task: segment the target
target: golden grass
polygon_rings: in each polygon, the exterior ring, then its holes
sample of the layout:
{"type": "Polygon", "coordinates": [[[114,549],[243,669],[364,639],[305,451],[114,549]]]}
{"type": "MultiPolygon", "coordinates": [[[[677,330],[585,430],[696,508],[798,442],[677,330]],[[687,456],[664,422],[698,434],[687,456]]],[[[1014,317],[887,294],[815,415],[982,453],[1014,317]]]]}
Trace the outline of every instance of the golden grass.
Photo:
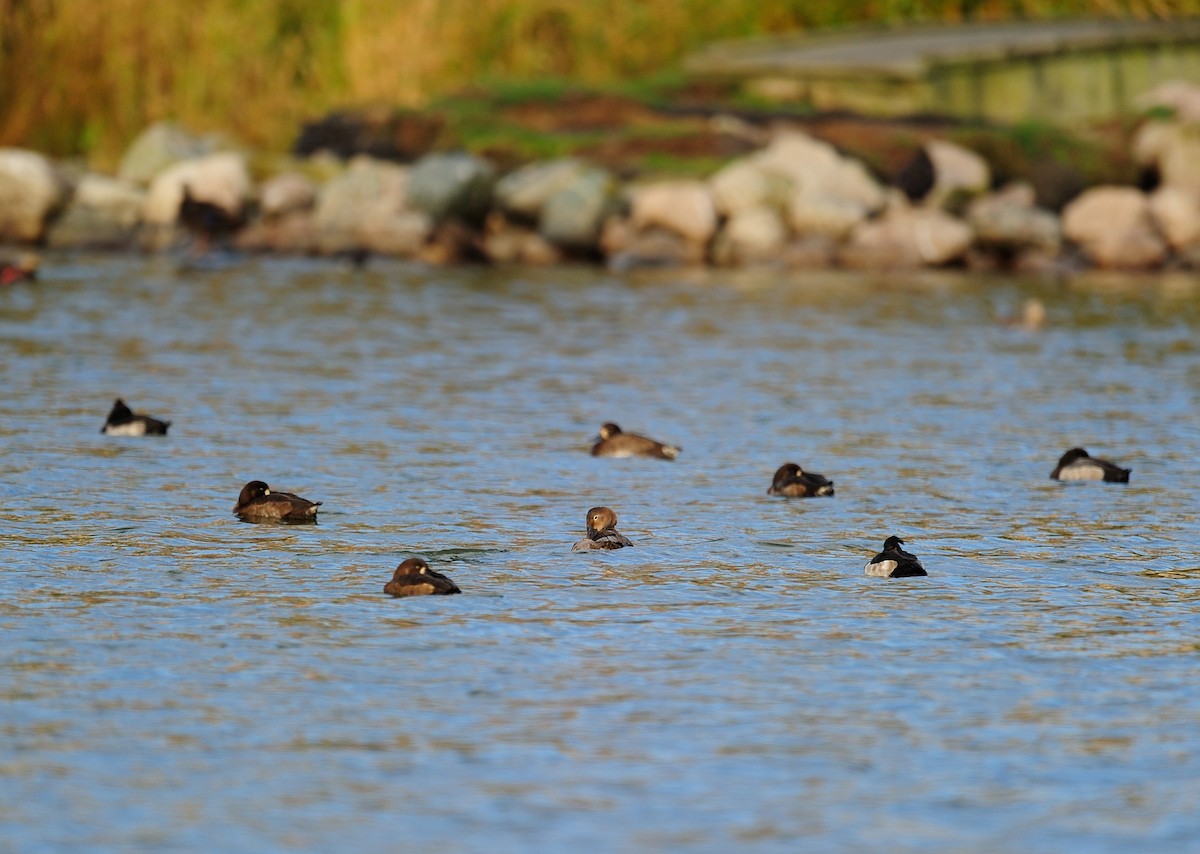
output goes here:
{"type": "Polygon", "coordinates": [[[198,131],[225,130],[252,146],[274,150],[287,147],[300,122],[336,106],[370,104],[418,105],[470,83],[483,80],[529,81],[552,77],[591,85],[613,83],[673,66],[682,55],[706,41],[787,30],[875,21],[942,20],[1093,14],[1163,16],[1200,13],[1199,0],[725,0],[330,0],[0,0],[0,145],[23,145],[58,154],[85,154],[108,166],[134,135],[152,121],[171,117],[198,131]]]}

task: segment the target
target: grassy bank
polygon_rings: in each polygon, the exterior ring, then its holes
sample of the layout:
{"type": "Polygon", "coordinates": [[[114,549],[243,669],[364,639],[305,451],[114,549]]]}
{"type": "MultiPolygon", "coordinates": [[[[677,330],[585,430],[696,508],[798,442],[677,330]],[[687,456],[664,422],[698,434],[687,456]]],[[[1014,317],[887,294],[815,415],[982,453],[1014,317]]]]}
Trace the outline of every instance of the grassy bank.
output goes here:
{"type": "Polygon", "coordinates": [[[0,144],[32,147],[58,155],[81,154],[108,165],[136,133],[153,120],[172,117],[197,130],[223,130],[254,146],[276,151],[289,145],[299,123],[336,106],[370,104],[420,105],[472,82],[558,79],[593,85],[611,84],[670,67],[686,52],[709,40],[787,30],[861,23],[1077,15],[1084,14],[1157,16],[1200,13],[1200,0],[699,0],[429,0],[45,0],[0,0],[0,144]]]}

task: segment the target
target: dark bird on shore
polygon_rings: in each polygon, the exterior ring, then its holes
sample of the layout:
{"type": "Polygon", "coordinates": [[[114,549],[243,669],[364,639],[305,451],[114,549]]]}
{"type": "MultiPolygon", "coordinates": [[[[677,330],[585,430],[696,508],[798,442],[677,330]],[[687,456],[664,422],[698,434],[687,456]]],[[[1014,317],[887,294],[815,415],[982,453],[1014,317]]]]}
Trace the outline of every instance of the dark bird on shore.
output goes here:
{"type": "Polygon", "coordinates": [[[617,516],[614,511],[606,507],[593,507],[586,512],[586,536],[573,546],[573,551],[594,550],[611,550],[633,545],[631,541],[616,530],[617,516]]]}
{"type": "Polygon", "coordinates": [[[117,398],[100,432],[107,435],[124,436],[166,435],[171,422],[158,419],[147,415],[134,413],[121,399],[117,398]]]}
{"type": "Polygon", "coordinates": [[[894,578],[927,576],[928,574],[916,556],[902,549],[903,540],[896,536],[890,536],[884,542],[883,551],[876,555],[865,567],[865,575],[872,577],[894,578]]]}
{"type": "Polygon", "coordinates": [[[768,490],[768,494],[786,497],[805,497],[834,496],[834,483],[818,473],[803,471],[799,464],[787,463],[780,467],[774,475],[772,485],[768,490]]]}
{"type": "Polygon", "coordinates": [[[1076,447],[1069,450],[1063,455],[1050,475],[1051,479],[1062,481],[1100,481],[1118,483],[1128,483],[1132,469],[1122,468],[1107,460],[1091,457],[1085,449],[1076,447]]]}
{"type": "Polygon", "coordinates": [[[423,595],[440,595],[461,594],[461,590],[449,577],[430,569],[426,561],[420,558],[408,558],[397,567],[391,580],[384,586],[384,593],[396,597],[423,595]]]}
{"type": "Polygon", "coordinates": [[[609,422],[600,426],[599,435],[592,440],[594,444],[590,452],[594,456],[617,458],[644,457],[673,460],[680,454],[681,448],[659,442],[637,434],[624,433],[616,423],[609,422]]]}
{"type": "Polygon", "coordinates": [[[303,522],[316,521],[316,513],[321,502],[313,502],[290,493],[272,491],[264,481],[256,480],[246,484],[241,491],[233,512],[245,521],[256,520],[294,522],[303,522]]]}
{"type": "Polygon", "coordinates": [[[202,254],[210,248],[216,240],[227,238],[242,228],[246,222],[244,209],[231,211],[221,205],[196,198],[192,193],[190,185],[184,183],[182,196],[177,217],[178,223],[196,237],[196,254],[202,254]]]}
{"type": "Polygon", "coordinates": [[[0,286],[6,286],[25,281],[33,281],[37,279],[37,271],[40,264],[40,259],[35,253],[20,253],[15,259],[0,259],[0,286]]]}

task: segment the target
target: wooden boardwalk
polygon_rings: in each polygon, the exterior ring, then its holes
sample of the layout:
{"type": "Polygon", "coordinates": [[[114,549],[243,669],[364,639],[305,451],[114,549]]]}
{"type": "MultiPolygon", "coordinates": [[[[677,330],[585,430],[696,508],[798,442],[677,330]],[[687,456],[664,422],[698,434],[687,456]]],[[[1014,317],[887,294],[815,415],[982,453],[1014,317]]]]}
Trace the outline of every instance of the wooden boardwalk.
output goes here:
{"type": "Polygon", "coordinates": [[[715,44],[688,58],[685,68],[695,76],[738,80],[749,93],[774,100],[805,102],[820,110],[845,110],[883,116],[938,114],[1008,123],[1031,121],[1066,123],[1101,120],[1135,111],[1137,96],[1166,79],[1200,80],[1200,18],[1169,21],[1083,20],[1041,22],[979,23],[899,29],[870,29],[757,39],[715,44]]]}

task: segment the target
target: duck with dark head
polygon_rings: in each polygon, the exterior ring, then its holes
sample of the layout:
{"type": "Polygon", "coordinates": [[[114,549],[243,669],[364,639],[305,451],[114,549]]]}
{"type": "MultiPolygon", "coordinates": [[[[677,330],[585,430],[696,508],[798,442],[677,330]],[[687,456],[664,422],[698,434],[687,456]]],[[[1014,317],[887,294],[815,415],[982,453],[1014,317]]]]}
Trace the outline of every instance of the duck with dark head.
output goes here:
{"type": "Polygon", "coordinates": [[[134,413],[121,398],[117,398],[100,432],[107,435],[124,436],[166,435],[171,422],[158,419],[147,415],[134,413]]]}
{"type": "Polygon", "coordinates": [[[805,472],[798,464],[788,463],[780,467],[774,475],[772,485],[768,490],[768,495],[788,497],[805,497],[834,496],[834,483],[822,475],[814,472],[805,472]]]}
{"type": "Polygon", "coordinates": [[[885,540],[882,551],[874,557],[865,567],[865,575],[872,577],[895,578],[927,576],[928,574],[917,557],[901,548],[905,541],[897,536],[890,536],[885,540]]]}
{"type": "Polygon", "coordinates": [[[431,569],[423,558],[407,558],[396,568],[392,579],[384,587],[384,593],[396,597],[402,597],[422,595],[440,595],[461,594],[461,590],[450,578],[431,569]]]}
{"type": "Polygon", "coordinates": [[[1076,447],[1063,454],[1050,476],[1053,480],[1064,481],[1099,481],[1117,483],[1128,483],[1132,469],[1123,468],[1107,460],[1091,457],[1085,449],[1076,447]]]}
{"type": "Polygon", "coordinates": [[[260,480],[254,480],[243,486],[232,512],[244,521],[315,522],[318,508],[322,502],[313,502],[291,493],[272,491],[266,483],[260,480]]]}

